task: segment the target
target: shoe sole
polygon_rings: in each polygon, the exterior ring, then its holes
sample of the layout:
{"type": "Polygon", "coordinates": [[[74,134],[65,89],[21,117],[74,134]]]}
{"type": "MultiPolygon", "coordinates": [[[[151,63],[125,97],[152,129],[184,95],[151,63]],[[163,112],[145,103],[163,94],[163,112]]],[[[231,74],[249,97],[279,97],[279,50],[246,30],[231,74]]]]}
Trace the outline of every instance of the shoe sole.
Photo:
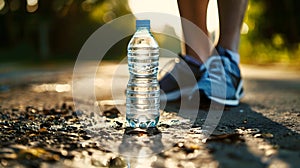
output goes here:
{"type": "MultiPolygon", "coordinates": [[[[210,96],[208,96],[208,98],[218,103],[230,106],[235,106],[239,104],[239,100],[244,96],[243,87],[243,81],[241,80],[237,88],[235,96],[235,99],[224,99],[216,97],[210,96]]],[[[190,96],[192,88],[183,88],[185,89],[178,90],[164,94],[161,95],[160,98],[161,101],[174,101],[180,99],[181,96],[190,96]],[[181,92],[186,94],[182,95],[181,95],[181,92]]]]}

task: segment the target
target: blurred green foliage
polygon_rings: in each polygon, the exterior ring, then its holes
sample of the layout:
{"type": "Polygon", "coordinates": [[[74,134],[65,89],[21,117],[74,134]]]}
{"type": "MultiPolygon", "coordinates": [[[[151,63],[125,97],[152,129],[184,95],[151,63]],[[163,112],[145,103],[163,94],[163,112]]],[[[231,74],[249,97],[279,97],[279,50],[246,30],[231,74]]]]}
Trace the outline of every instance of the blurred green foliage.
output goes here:
{"type": "MultiPolygon", "coordinates": [[[[131,13],[127,4],[127,0],[42,0],[38,1],[32,0],[0,0],[0,7],[3,6],[0,10],[0,61],[24,61],[55,60],[68,59],[75,60],[80,49],[84,43],[93,32],[104,24],[120,16],[131,13]]],[[[120,55],[119,50],[112,50],[113,55],[120,55]]]]}
{"type": "MultiPolygon", "coordinates": [[[[75,60],[80,49],[84,43],[93,32],[104,24],[123,15],[131,13],[126,0],[26,0],[0,0],[0,61],[51,60],[68,59],[75,60]]],[[[290,63],[300,63],[300,15],[297,13],[300,8],[300,1],[296,0],[279,1],[269,0],[249,0],[249,8],[245,17],[245,22],[247,26],[247,34],[242,34],[240,47],[241,61],[247,63],[261,64],[277,62],[290,63]]],[[[126,54],[126,45],[131,37],[126,37],[113,46],[106,54],[104,58],[112,60],[123,58],[126,54]]],[[[154,34],[159,42],[161,47],[174,53],[180,53],[180,43],[177,39],[161,34],[154,34]]],[[[175,33],[172,27],[165,27],[166,31],[175,33]]],[[[122,26],[114,28],[118,31],[122,31],[122,26]]]]}
{"type": "Polygon", "coordinates": [[[300,1],[296,0],[281,1],[267,0],[262,1],[260,0],[249,0],[249,7],[245,17],[245,22],[248,26],[249,30],[247,34],[241,36],[241,42],[240,50],[241,58],[242,63],[266,64],[271,63],[286,63],[299,64],[300,62],[300,16],[298,12],[300,8],[300,1]]]}

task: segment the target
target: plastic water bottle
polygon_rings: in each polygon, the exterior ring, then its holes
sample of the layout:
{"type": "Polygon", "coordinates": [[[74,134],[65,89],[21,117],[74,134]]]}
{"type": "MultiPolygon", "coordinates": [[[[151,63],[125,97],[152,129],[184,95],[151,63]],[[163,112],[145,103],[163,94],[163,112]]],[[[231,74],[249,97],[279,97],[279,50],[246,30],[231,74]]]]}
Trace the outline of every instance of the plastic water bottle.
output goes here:
{"type": "Polygon", "coordinates": [[[128,52],[127,54],[128,58],[128,65],[130,76],[127,87],[126,94],[126,117],[127,123],[129,127],[138,128],[136,127],[143,128],[155,127],[157,124],[160,116],[159,109],[160,101],[159,97],[160,93],[159,82],[158,84],[157,76],[159,60],[159,47],[156,41],[150,31],[150,20],[136,20],[136,31],[129,43],[127,48],[128,52]]]}

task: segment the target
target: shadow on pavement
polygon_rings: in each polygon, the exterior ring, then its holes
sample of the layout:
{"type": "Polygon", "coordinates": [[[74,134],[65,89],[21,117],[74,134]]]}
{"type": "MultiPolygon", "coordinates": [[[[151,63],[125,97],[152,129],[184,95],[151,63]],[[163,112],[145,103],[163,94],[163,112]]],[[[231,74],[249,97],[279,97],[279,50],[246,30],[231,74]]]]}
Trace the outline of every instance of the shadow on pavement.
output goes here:
{"type": "MultiPolygon", "coordinates": [[[[249,104],[245,103],[241,103],[239,106],[230,108],[226,107],[225,108],[221,118],[215,130],[205,144],[205,146],[216,161],[218,161],[219,167],[252,167],[269,167],[273,166],[278,167],[290,167],[295,168],[300,165],[300,135],[296,132],[279,123],[273,121],[262,114],[262,113],[252,110],[249,104]]],[[[209,111],[203,106],[199,111],[197,118],[194,124],[194,127],[202,127],[209,111]]],[[[166,111],[176,111],[179,107],[177,102],[166,105],[166,111]]]]}
{"type": "Polygon", "coordinates": [[[242,135],[245,140],[241,147],[237,149],[236,148],[236,144],[220,145],[225,148],[222,150],[217,150],[214,154],[215,159],[219,161],[221,167],[232,167],[232,164],[227,165],[231,161],[234,163],[240,163],[236,167],[240,167],[246,162],[247,167],[267,167],[271,165],[281,167],[298,167],[300,164],[299,160],[300,158],[300,135],[279,123],[275,122],[256,111],[252,110],[248,104],[242,103],[239,107],[230,109],[230,110],[224,112],[218,127],[226,127],[232,131],[237,130],[242,135]],[[245,117],[237,114],[241,112],[245,113],[245,117]],[[235,148],[237,151],[234,151],[235,148]]]}

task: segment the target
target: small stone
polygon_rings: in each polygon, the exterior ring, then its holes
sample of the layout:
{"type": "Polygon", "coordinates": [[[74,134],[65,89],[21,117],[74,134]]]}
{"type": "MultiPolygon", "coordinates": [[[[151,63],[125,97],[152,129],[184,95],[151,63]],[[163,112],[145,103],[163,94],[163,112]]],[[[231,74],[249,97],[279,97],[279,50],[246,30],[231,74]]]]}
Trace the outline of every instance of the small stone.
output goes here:
{"type": "Polygon", "coordinates": [[[48,132],[47,128],[43,127],[44,128],[40,128],[39,131],[41,133],[47,133],[48,132]]]}
{"type": "MultiPolygon", "coordinates": [[[[17,154],[15,153],[3,153],[5,154],[0,154],[0,157],[6,159],[17,159],[17,154]]],[[[2,162],[1,163],[2,165],[2,162]]]]}
{"type": "Polygon", "coordinates": [[[21,138],[17,138],[16,141],[17,143],[25,145],[28,144],[29,141],[30,140],[25,137],[19,137],[21,138]]]}
{"type": "Polygon", "coordinates": [[[26,108],[26,112],[35,113],[39,112],[38,111],[38,110],[31,106],[27,106],[26,108]]]}
{"type": "Polygon", "coordinates": [[[60,152],[62,156],[67,156],[68,155],[68,151],[63,149],[60,151],[60,152]]]}
{"type": "Polygon", "coordinates": [[[18,112],[20,110],[17,108],[12,108],[12,112],[18,112]]]}
{"type": "Polygon", "coordinates": [[[50,109],[43,109],[43,113],[46,115],[54,115],[58,112],[53,108],[52,109],[48,110],[50,109]]]}
{"type": "Polygon", "coordinates": [[[38,135],[33,133],[29,135],[29,137],[33,137],[38,135]]]}
{"type": "Polygon", "coordinates": [[[226,126],[221,126],[216,129],[221,132],[225,132],[230,129],[226,126]]]}
{"type": "Polygon", "coordinates": [[[91,164],[96,167],[104,167],[106,166],[102,164],[102,162],[93,158],[91,160],[91,164]]]}
{"type": "Polygon", "coordinates": [[[40,127],[41,128],[47,128],[51,127],[52,124],[49,122],[45,122],[41,124],[40,127]]]}
{"type": "Polygon", "coordinates": [[[66,103],[63,103],[61,107],[61,109],[67,109],[67,107],[66,103]]]}
{"type": "Polygon", "coordinates": [[[78,116],[79,117],[83,115],[84,113],[82,111],[78,110],[72,113],[73,116],[78,116]]]}
{"type": "Polygon", "coordinates": [[[273,138],[274,137],[273,134],[269,133],[267,133],[263,134],[263,137],[266,138],[273,138]]]}
{"type": "Polygon", "coordinates": [[[179,148],[186,154],[192,153],[196,150],[200,149],[200,147],[198,145],[194,144],[189,144],[179,143],[174,146],[179,148]]]}
{"type": "Polygon", "coordinates": [[[181,142],[177,144],[175,144],[175,148],[177,145],[179,147],[183,147],[184,145],[185,144],[181,142]]]}
{"type": "Polygon", "coordinates": [[[162,123],[157,126],[159,127],[170,128],[170,125],[165,123],[162,123]]]}
{"type": "Polygon", "coordinates": [[[3,159],[1,159],[1,165],[5,167],[8,166],[8,161],[3,159]]]}
{"type": "Polygon", "coordinates": [[[158,128],[154,127],[149,127],[148,129],[147,127],[147,132],[149,136],[160,134],[161,132],[158,128]]]}
{"type": "Polygon", "coordinates": [[[122,129],[123,123],[122,123],[118,121],[114,121],[113,129],[114,128],[119,130],[122,129]]]}
{"type": "Polygon", "coordinates": [[[202,128],[200,127],[196,128],[191,128],[190,131],[191,133],[198,134],[202,134],[203,132],[202,128]]]}
{"type": "Polygon", "coordinates": [[[174,121],[174,119],[170,121],[171,124],[176,125],[180,123],[180,121],[176,119],[174,121]]]}
{"type": "Polygon", "coordinates": [[[68,109],[68,110],[73,111],[72,105],[71,107],[69,104],[68,109]]]}
{"type": "Polygon", "coordinates": [[[262,138],[262,134],[255,134],[254,137],[257,138],[262,138]]]}
{"type": "Polygon", "coordinates": [[[85,140],[87,140],[91,139],[91,137],[87,135],[82,135],[84,136],[80,136],[85,140]]]}
{"type": "Polygon", "coordinates": [[[249,134],[255,134],[260,132],[261,131],[257,128],[249,128],[251,129],[246,129],[244,132],[244,133],[249,134]]]}
{"type": "Polygon", "coordinates": [[[95,113],[93,112],[90,113],[90,118],[93,118],[95,115],[95,113]]]}
{"type": "Polygon", "coordinates": [[[124,160],[119,157],[114,157],[116,158],[111,158],[108,162],[107,166],[110,168],[122,168],[126,166],[126,164],[124,160]]]}
{"type": "Polygon", "coordinates": [[[118,118],[120,115],[120,113],[118,109],[114,107],[115,108],[112,108],[108,110],[104,111],[102,115],[108,118],[112,118],[110,119],[114,118],[118,118]]]}
{"type": "Polygon", "coordinates": [[[273,134],[269,133],[264,133],[262,134],[258,133],[260,134],[255,134],[254,137],[257,138],[273,138],[273,134]]]}
{"type": "Polygon", "coordinates": [[[273,149],[269,149],[265,151],[265,155],[267,156],[271,156],[276,154],[277,152],[277,151],[273,149]]]}

